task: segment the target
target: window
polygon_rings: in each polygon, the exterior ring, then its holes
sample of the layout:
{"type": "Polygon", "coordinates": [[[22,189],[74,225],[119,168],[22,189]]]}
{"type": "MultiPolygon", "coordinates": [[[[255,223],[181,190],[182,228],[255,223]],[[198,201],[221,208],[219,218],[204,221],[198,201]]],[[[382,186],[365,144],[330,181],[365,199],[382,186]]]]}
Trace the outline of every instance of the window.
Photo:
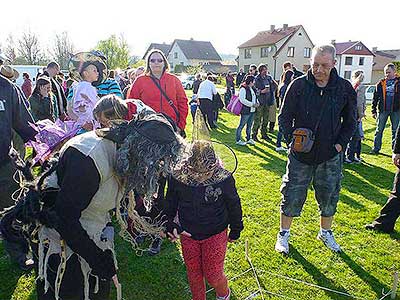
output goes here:
{"type": "Polygon", "coordinates": [[[288,50],[287,56],[290,57],[294,57],[294,53],[295,47],[289,47],[288,50]]]}
{"type": "Polygon", "coordinates": [[[180,65],[184,66],[184,62],[180,62],[180,65]]]}
{"type": "Polygon", "coordinates": [[[174,58],[177,59],[178,57],[178,53],[176,52],[174,52],[174,58]]]}
{"type": "Polygon", "coordinates": [[[358,51],[362,50],[362,45],[356,45],[355,48],[355,50],[359,50],[358,51]]]}
{"type": "Polygon", "coordinates": [[[346,57],[345,60],[345,65],[352,65],[353,59],[353,57],[346,57]]]}
{"type": "Polygon", "coordinates": [[[245,51],[244,55],[245,59],[250,59],[251,57],[251,48],[247,49],[245,49],[245,51]]]}
{"type": "Polygon", "coordinates": [[[261,57],[268,57],[268,47],[262,47],[261,50],[261,57]]]}
{"type": "Polygon", "coordinates": [[[172,71],[174,68],[174,67],[173,63],[170,63],[170,67],[172,71]]]}
{"type": "Polygon", "coordinates": [[[306,58],[310,58],[311,56],[311,48],[306,48],[308,47],[304,48],[304,57],[306,58]]]}
{"type": "Polygon", "coordinates": [[[346,79],[350,79],[351,77],[351,71],[345,71],[344,74],[344,78],[346,79]]]}
{"type": "Polygon", "coordinates": [[[360,66],[364,65],[364,57],[360,57],[359,60],[359,64],[360,66]]]}

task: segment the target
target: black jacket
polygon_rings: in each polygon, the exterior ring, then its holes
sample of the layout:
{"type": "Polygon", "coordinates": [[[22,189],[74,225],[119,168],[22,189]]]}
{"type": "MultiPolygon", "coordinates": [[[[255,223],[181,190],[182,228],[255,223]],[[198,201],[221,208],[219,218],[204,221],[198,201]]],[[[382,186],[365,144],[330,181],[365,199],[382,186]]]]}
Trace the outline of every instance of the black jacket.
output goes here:
{"type": "Polygon", "coordinates": [[[245,77],[246,73],[242,72],[240,72],[237,74],[236,81],[236,85],[238,88],[243,81],[245,77]]]}
{"type": "Polygon", "coordinates": [[[277,84],[270,75],[267,74],[265,77],[262,77],[260,73],[256,76],[255,83],[255,87],[257,91],[259,104],[262,106],[268,105],[269,106],[273,105],[275,101],[276,93],[278,85],[277,84]],[[264,89],[266,85],[269,85],[269,93],[260,93],[260,91],[264,89]]]}
{"type": "MultiPolygon", "coordinates": [[[[242,105],[241,113],[239,114],[246,115],[250,114],[251,110],[251,107],[247,106],[243,104],[242,105]]],[[[252,96],[250,88],[250,87],[245,86],[246,94],[246,100],[252,102],[252,96]]],[[[255,90],[254,92],[256,92],[255,90]]]]}
{"type": "Polygon", "coordinates": [[[234,240],[238,239],[243,228],[242,213],[240,199],[235,186],[235,179],[231,176],[223,181],[214,185],[193,187],[186,185],[173,178],[169,179],[167,195],[166,197],[167,203],[166,213],[170,221],[174,219],[177,211],[180,223],[183,229],[191,234],[193,239],[198,240],[203,240],[221,232],[226,229],[229,224],[230,230],[229,237],[234,240]],[[211,197],[205,197],[215,193],[218,195],[211,197]]]}
{"type": "MultiPolygon", "coordinates": [[[[376,85],[376,87],[372,103],[372,113],[377,113],[377,107],[379,111],[380,112],[385,110],[386,102],[386,79],[381,79],[376,85]]],[[[396,77],[395,80],[395,91],[392,109],[392,111],[399,111],[400,107],[400,77],[396,77]]]]}
{"type": "Polygon", "coordinates": [[[294,80],[289,86],[286,92],[280,114],[278,118],[280,127],[287,141],[291,141],[291,135],[294,129],[299,128],[307,128],[314,130],[316,123],[321,111],[324,101],[326,101],[320,124],[315,135],[315,142],[310,152],[306,153],[298,153],[291,150],[294,156],[300,161],[307,164],[318,164],[326,161],[334,157],[337,153],[334,144],[341,144],[343,151],[354,132],[356,125],[356,94],[350,82],[338,76],[335,67],[331,72],[329,81],[326,87],[321,88],[316,85],[314,77],[310,71],[305,75],[294,80]]]}
{"type": "Polygon", "coordinates": [[[35,129],[31,127],[29,123],[34,123],[34,121],[26,106],[22,97],[15,87],[13,83],[12,83],[4,77],[0,75],[0,167],[9,161],[8,154],[11,146],[12,134],[12,129],[14,129],[21,137],[24,141],[33,140],[37,133],[35,129]]]}

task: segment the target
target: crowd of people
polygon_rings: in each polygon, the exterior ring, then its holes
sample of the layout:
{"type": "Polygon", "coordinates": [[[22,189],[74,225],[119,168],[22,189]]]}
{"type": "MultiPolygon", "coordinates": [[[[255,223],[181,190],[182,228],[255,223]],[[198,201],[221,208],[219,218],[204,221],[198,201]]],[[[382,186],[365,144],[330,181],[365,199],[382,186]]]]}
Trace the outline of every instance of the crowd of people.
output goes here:
{"type": "MultiPolygon", "coordinates": [[[[107,69],[107,58],[99,51],[76,53],[69,62],[69,79],[65,79],[57,62],[50,62],[33,86],[29,74],[23,73],[24,82],[20,88],[12,82],[20,75],[11,66],[0,64],[0,208],[3,212],[0,227],[4,247],[12,259],[24,270],[35,268],[38,299],[109,299],[112,283],[119,289],[112,217],[119,224],[121,236],[139,248],[147,237],[152,241],[146,251],[150,256],[160,253],[163,239],[180,240],[193,300],[204,300],[206,292],[205,280],[215,289],[217,300],[229,300],[231,292],[224,271],[224,261],[228,242],[239,240],[243,225],[241,203],[232,173],[226,169],[208,136],[210,130],[218,130],[218,112],[224,105],[217,90],[213,74],[208,73],[204,79],[198,74],[193,85],[193,96],[189,101],[178,77],[169,72],[169,64],[162,51],[153,48],[146,57],[146,66],[127,70],[123,76],[107,69]],[[190,142],[186,140],[186,124],[190,107],[194,129],[205,131],[200,139],[197,133],[190,142]],[[36,169],[25,161],[25,145],[29,145],[36,169]],[[13,179],[17,169],[25,177],[18,183],[13,179]],[[28,259],[28,252],[33,252],[33,259],[28,259]]],[[[361,162],[362,121],[365,116],[366,105],[362,71],[355,71],[351,82],[340,77],[335,68],[336,52],[332,44],[313,48],[310,69],[303,75],[289,62],[285,62],[279,84],[268,72],[268,65],[250,65],[247,75],[241,68],[236,76],[230,72],[226,75],[226,92],[228,99],[238,98],[242,106],[235,137],[237,146],[254,145],[261,140],[271,143],[277,122],[276,151],[288,152],[286,172],[282,179],[280,221],[275,250],[288,255],[290,230],[294,217],[299,217],[306,199],[309,185],[313,184],[320,215],[320,228],[317,238],[333,252],[342,251],[331,230],[339,197],[343,163],[361,162]],[[246,139],[242,140],[242,130],[246,126],[246,139]]],[[[400,135],[398,127],[400,104],[399,78],[392,63],[385,67],[385,78],[378,83],[372,106],[372,114],[378,121],[372,153],[379,153],[386,121],[390,116],[392,124],[393,163],[400,168],[400,135]]],[[[365,228],[391,233],[400,213],[398,168],[393,191],[377,219],[365,228]]]]}

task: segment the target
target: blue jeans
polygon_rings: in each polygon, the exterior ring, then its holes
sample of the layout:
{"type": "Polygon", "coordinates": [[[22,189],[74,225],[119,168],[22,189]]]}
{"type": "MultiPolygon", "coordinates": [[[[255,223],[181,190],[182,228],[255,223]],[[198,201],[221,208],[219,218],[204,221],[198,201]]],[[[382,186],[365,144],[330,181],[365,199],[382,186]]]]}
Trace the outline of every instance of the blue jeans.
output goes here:
{"type": "Polygon", "coordinates": [[[399,111],[393,112],[387,111],[383,111],[378,113],[377,124],[377,126],[374,139],[374,146],[373,151],[378,152],[381,150],[382,142],[383,131],[384,131],[387,121],[387,120],[389,116],[391,121],[392,135],[392,148],[393,150],[395,139],[396,131],[399,124],[400,117],[400,113],[399,111]]]}
{"type": "Polygon", "coordinates": [[[277,136],[277,138],[276,147],[280,148],[282,145],[283,134],[279,128],[279,130],[277,136]]]}
{"type": "Polygon", "coordinates": [[[255,112],[251,112],[250,114],[241,114],[240,122],[238,127],[236,131],[236,141],[242,140],[241,139],[241,134],[244,127],[246,124],[246,140],[250,140],[251,136],[251,131],[254,119],[255,112]]]}

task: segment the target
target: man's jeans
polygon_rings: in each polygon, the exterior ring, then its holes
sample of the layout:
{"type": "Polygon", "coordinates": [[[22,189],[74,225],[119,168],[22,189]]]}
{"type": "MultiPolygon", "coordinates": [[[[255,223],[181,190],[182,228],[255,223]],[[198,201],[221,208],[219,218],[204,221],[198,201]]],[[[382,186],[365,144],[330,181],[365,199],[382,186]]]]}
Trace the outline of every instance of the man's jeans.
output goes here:
{"type": "Polygon", "coordinates": [[[393,112],[387,111],[383,111],[378,113],[377,124],[374,140],[374,146],[373,151],[378,152],[381,150],[382,144],[382,140],[383,132],[385,128],[387,121],[388,117],[390,117],[392,128],[392,148],[393,150],[395,139],[396,131],[399,124],[400,117],[400,113],[399,111],[393,112]]]}

